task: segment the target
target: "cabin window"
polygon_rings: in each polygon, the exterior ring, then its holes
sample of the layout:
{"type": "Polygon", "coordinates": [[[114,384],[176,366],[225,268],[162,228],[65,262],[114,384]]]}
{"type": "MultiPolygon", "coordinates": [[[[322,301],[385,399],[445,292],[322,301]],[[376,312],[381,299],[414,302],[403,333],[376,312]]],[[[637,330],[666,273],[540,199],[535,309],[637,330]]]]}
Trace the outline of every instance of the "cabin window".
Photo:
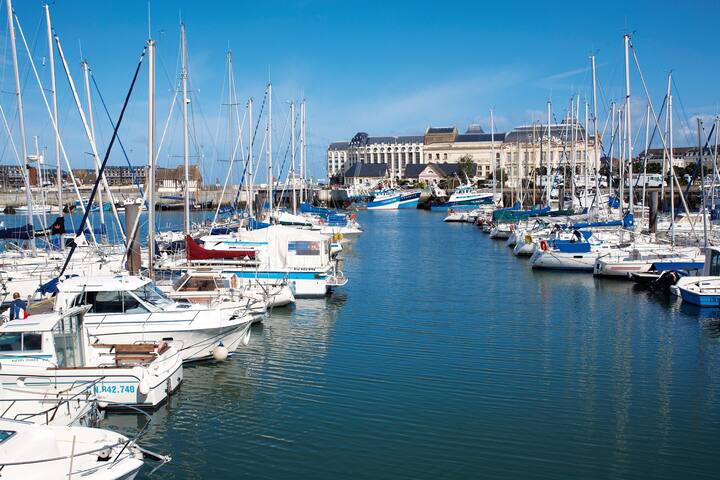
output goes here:
{"type": "Polygon", "coordinates": [[[132,291],[133,294],[143,301],[155,306],[166,306],[172,304],[172,301],[161,291],[157,287],[151,283],[147,283],[142,287],[132,291]]]}
{"type": "Polygon", "coordinates": [[[177,290],[181,291],[190,292],[196,291],[205,292],[211,292],[223,287],[222,280],[217,281],[213,278],[191,277],[186,281],[182,287],[177,290]]]}
{"type": "Polygon", "coordinates": [[[4,442],[14,435],[17,432],[6,430],[0,430],[0,443],[4,442]]]}
{"type": "Polygon", "coordinates": [[[57,359],[57,366],[60,368],[77,368],[83,366],[83,334],[81,321],[79,316],[75,316],[65,317],[56,324],[52,331],[57,359]]]}
{"type": "Polygon", "coordinates": [[[149,310],[145,306],[141,304],[139,300],[129,293],[125,292],[123,295],[123,305],[125,313],[133,313],[137,314],[144,313],[149,313],[149,310]]]}
{"type": "Polygon", "coordinates": [[[25,352],[40,351],[42,348],[42,333],[28,332],[24,333],[18,332],[12,332],[0,335],[0,351],[11,352],[25,352]]]}
{"type": "Polygon", "coordinates": [[[18,352],[22,351],[22,333],[18,332],[13,332],[0,335],[0,352],[18,352]]]}
{"type": "Polygon", "coordinates": [[[86,298],[87,303],[92,304],[92,308],[88,312],[105,314],[112,313],[122,313],[123,311],[122,292],[116,291],[103,291],[101,292],[88,292],[86,298]]]}
{"type": "Polygon", "coordinates": [[[710,262],[709,275],[712,276],[716,276],[720,275],[720,252],[713,250],[711,253],[711,258],[710,262]]]}
{"type": "Polygon", "coordinates": [[[321,247],[321,242],[299,241],[295,241],[293,242],[288,242],[288,248],[289,252],[301,256],[320,255],[321,247]]]}
{"type": "Polygon", "coordinates": [[[42,333],[23,333],[23,351],[42,351],[42,333]]]}

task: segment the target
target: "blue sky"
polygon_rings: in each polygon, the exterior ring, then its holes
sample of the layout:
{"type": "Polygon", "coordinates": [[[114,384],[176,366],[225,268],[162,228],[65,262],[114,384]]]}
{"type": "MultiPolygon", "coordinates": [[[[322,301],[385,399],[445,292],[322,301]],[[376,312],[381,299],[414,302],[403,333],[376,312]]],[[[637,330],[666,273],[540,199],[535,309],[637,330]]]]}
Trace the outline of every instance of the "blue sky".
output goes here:
{"type": "MultiPolygon", "coordinates": [[[[623,32],[630,31],[656,108],[660,108],[668,70],[673,69],[677,90],[675,100],[676,145],[695,141],[693,117],[700,115],[709,123],[719,108],[717,48],[712,40],[720,8],[720,2],[604,2],[599,8],[583,2],[396,2],[154,1],[151,5],[153,35],[158,42],[158,133],[163,130],[178,73],[179,17],[187,23],[194,128],[193,161],[201,154],[207,182],[223,176],[228,165],[214,160],[228,157],[225,56],[228,46],[233,50],[235,79],[240,104],[252,95],[258,111],[268,77],[274,84],[275,155],[282,158],[287,148],[287,100],[307,98],[309,173],[324,177],[324,151],[330,141],[348,139],[359,130],[374,135],[421,134],[427,126],[479,122],[489,131],[489,110],[494,107],[498,131],[544,117],[546,101],[552,97],[555,114],[562,117],[573,93],[590,100],[589,54],[596,52],[601,93],[599,115],[603,122],[611,99],[623,100],[623,32]]],[[[113,117],[117,115],[147,34],[147,2],[143,0],[106,1],[56,0],[51,6],[54,25],[61,40],[76,83],[82,85],[81,55],[88,59],[113,117]]],[[[58,87],[63,139],[74,166],[90,166],[89,149],[63,74],[58,68],[58,87]]],[[[145,163],[145,119],[146,79],[144,69],[120,134],[134,164],[145,163]]],[[[20,41],[20,67],[24,82],[28,137],[38,134],[40,146],[52,145],[52,131],[20,41]]],[[[15,7],[44,81],[49,77],[43,62],[46,52],[40,0],[15,1],[15,7]]],[[[15,134],[14,86],[6,37],[5,3],[2,7],[2,105],[15,134]]],[[[159,161],[162,166],[178,164],[182,149],[179,110],[175,110],[169,125],[169,133],[159,161]]],[[[646,104],[636,69],[632,69],[633,116],[638,132],[646,104]]],[[[107,144],[111,129],[94,92],[96,122],[101,152],[107,144]]],[[[0,141],[2,163],[15,163],[4,129],[0,141]]],[[[118,150],[111,158],[112,165],[125,163],[118,150]]]]}

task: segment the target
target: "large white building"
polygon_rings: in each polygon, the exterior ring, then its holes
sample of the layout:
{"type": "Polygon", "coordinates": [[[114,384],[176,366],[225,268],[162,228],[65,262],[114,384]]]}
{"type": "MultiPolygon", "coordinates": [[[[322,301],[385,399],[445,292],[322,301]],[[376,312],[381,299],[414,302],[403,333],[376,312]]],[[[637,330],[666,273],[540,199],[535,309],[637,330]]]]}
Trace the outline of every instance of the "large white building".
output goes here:
{"type": "Polygon", "coordinates": [[[388,177],[402,179],[407,165],[435,163],[455,164],[467,157],[477,164],[477,179],[490,179],[497,168],[502,168],[511,184],[519,185],[520,179],[531,179],[534,175],[546,171],[548,150],[553,171],[564,165],[568,169],[574,167],[578,173],[584,172],[587,164],[590,173],[600,169],[601,148],[599,144],[596,159],[593,137],[585,138],[586,134],[584,127],[580,123],[562,122],[551,126],[548,141],[547,125],[536,124],[516,127],[507,133],[486,133],[477,125],[470,125],[464,133],[458,133],[456,126],[427,128],[424,135],[388,137],[371,137],[362,132],[355,135],[350,142],[335,142],[330,145],[327,152],[328,172],[330,177],[342,176],[344,172],[357,163],[366,164],[388,164],[388,177]]]}

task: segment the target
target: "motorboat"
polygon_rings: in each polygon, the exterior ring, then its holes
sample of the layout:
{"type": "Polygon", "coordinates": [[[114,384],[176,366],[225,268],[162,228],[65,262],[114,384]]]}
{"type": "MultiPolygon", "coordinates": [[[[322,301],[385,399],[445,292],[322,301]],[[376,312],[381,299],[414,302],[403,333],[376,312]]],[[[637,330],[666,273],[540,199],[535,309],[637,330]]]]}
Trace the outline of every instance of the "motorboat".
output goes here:
{"type": "Polygon", "coordinates": [[[265,303],[258,299],[246,299],[241,302],[226,302],[210,305],[179,302],[171,299],[157,287],[151,279],[142,276],[124,275],[113,276],[77,277],[65,279],[59,283],[55,309],[61,311],[80,305],[90,305],[85,317],[85,324],[91,342],[108,343],[163,342],[173,347],[184,362],[214,358],[219,347],[233,353],[240,344],[248,345],[252,323],[266,313],[265,303]]]}
{"type": "Polygon", "coordinates": [[[134,479],[145,463],[144,458],[151,457],[165,464],[171,459],[147,451],[138,446],[136,441],[118,433],[102,429],[77,426],[38,425],[33,423],[0,418],[0,470],[2,478],[30,480],[63,479],[80,478],[88,480],[129,480],[134,479]]]}
{"type": "Polygon", "coordinates": [[[225,235],[207,235],[197,240],[188,238],[187,258],[174,260],[168,258],[158,264],[158,270],[175,271],[184,272],[191,268],[207,267],[222,273],[236,276],[238,286],[247,285],[278,285],[284,283],[289,286],[296,298],[325,296],[336,288],[345,285],[348,280],[339,269],[331,251],[332,239],[326,235],[314,231],[274,225],[269,227],[250,231],[239,230],[225,235]]]}
{"type": "Polygon", "coordinates": [[[678,279],[674,287],[671,287],[671,291],[681,297],[683,302],[702,307],[720,307],[720,247],[710,246],[705,251],[705,260],[703,270],[701,276],[685,276],[678,279]]]}
{"type": "Polygon", "coordinates": [[[182,360],[178,351],[166,342],[151,343],[135,338],[132,343],[124,344],[101,343],[96,340],[91,342],[83,319],[90,306],[73,306],[58,312],[32,314],[24,319],[7,321],[0,326],[0,378],[3,386],[30,386],[43,387],[50,393],[65,389],[69,386],[80,386],[93,383],[93,390],[103,408],[126,408],[130,406],[153,409],[165,402],[168,396],[180,386],[183,378],[182,360]]]}

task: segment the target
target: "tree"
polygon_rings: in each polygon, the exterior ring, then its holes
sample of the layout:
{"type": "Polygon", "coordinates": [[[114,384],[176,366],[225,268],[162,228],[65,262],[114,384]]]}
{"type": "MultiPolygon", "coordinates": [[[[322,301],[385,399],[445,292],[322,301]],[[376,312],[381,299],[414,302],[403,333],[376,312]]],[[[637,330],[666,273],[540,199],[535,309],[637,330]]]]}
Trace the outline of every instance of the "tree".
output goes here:
{"type": "Polygon", "coordinates": [[[458,166],[458,175],[463,183],[466,179],[471,179],[476,176],[477,169],[473,159],[472,155],[466,155],[460,158],[458,166]]]}

